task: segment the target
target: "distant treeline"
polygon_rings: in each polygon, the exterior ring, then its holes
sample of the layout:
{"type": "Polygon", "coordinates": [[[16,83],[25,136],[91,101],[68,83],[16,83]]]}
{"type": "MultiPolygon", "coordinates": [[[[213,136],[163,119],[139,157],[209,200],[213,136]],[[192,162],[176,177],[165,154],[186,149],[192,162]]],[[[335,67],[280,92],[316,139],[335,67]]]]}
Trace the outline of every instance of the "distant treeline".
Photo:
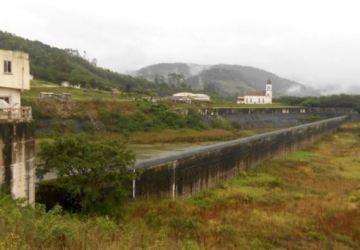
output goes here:
{"type": "Polygon", "coordinates": [[[63,81],[67,81],[80,84],[84,87],[104,89],[109,89],[116,86],[126,92],[138,92],[147,94],[164,96],[178,91],[187,90],[187,86],[172,86],[165,84],[156,84],[141,78],[131,77],[133,76],[118,73],[96,66],[97,59],[87,59],[85,50],[81,56],[79,50],[69,49],[59,49],[42,43],[38,41],[33,41],[16,36],[10,33],[0,31],[0,49],[15,50],[23,51],[29,53],[30,59],[31,72],[35,79],[43,80],[56,83],[60,83],[63,81]]]}
{"type": "Polygon", "coordinates": [[[352,108],[360,113],[360,95],[348,95],[343,94],[339,95],[324,96],[316,97],[298,97],[286,96],[275,99],[277,103],[278,102],[289,105],[296,106],[322,107],[337,107],[352,108]]]}

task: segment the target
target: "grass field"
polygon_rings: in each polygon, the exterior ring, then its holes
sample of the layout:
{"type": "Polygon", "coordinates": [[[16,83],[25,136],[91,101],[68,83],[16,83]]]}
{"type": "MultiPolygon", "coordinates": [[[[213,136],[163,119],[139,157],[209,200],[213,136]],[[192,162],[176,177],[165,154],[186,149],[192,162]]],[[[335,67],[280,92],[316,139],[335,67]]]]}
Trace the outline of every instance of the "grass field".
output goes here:
{"type": "Polygon", "coordinates": [[[39,98],[40,91],[41,92],[67,93],[71,93],[73,100],[81,101],[98,100],[121,101],[131,100],[132,96],[125,94],[118,94],[113,97],[110,91],[90,89],[81,89],[69,88],[63,87],[53,83],[43,81],[35,80],[31,82],[31,88],[29,91],[25,91],[22,95],[22,99],[35,99],[39,98]]]}
{"type": "MultiPolygon", "coordinates": [[[[72,94],[72,99],[78,101],[89,101],[93,100],[110,101],[130,101],[136,98],[140,98],[145,95],[143,95],[132,93],[124,93],[113,96],[110,91],[99,90],[91,89],[82,89],[68,88],[62,87],[56,84],[49,82],[37,80],[33,80],[31,83],[31,88],[29,91],[25,91],[22,95],[22,99],[38,99],[40,91],[41,92],[68,93],[72,94]]],[[[279,103],[267,104],[262,105],[252,104],[236,104],[235,100],[233,101],[224,101],[201,102],[194,102],[193,104],[177,103],[166,101],[165,102],[174,109],[181,109],[194,107],[203,108],[285,108],[290,106],[279,103]]]]}
{"type": "Polygon", "coordinates": [[[305,249],[360,249],[360,123],[345,124],[337,133],[328,136],[321,141],[304,149],[259,165],[252,170],[242,172],[239,176],[212,189],[200,193],[190,199],[168,200],[140,200],[129,202],[122,209],[114,209],[123,216],[117,221],[104,217],[85,217],[63,214],[57,209],[47,213],[40,209],[35,210],[15,205],[5,198],[0,199],[0,249],[305,249]]]}

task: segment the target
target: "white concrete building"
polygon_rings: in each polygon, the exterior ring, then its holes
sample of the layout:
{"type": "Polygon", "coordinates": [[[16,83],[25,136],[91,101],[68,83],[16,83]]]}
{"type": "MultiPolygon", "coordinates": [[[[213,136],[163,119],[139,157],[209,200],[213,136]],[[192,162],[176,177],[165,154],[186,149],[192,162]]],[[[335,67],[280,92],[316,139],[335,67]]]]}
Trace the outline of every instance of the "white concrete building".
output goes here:
{"type": "Polygon", "coordinates": [[[196,94],[188,92],[181,92],[172,95],[172,100],[179,101],[181,101],[191,103],[191,101],[210,101],[210,96],[209,96],[205,94],[196,94]]]}
{"type": "Polygon", "coordinates": [[[81,85],[79,84],[73,84],[66,81],[63,81],[61,84],[62,87],[66,87],[67,88],[71,87],[72,88],[81,89],[81,85]]]}
{"type": "Polygon", "coordinates": [[[63,81],[61,84],[62,87],[70,87],[70,83],[66,81],[63,81]]]}
{"type": "Polygon", "coordinates": [[[192,98],[193,100],[202,101],[210,101],[210,96],[209,96],[205,94],[193,94],[192,98]]]}
{"type": "Polygon", "coordinates": [[[30,74],[29,55],[25,53],[16,51],[0,50],[0,188],[15,198],[20,198],[32,205],[35,201],[35,148],[34,131],[30,123],[32,118],[31,113],[31,107],[21,107],[21,92],[30,89],[30,81],[32,77],[30,74]]]}
{"type": "Polygon", "coordinates": [[[249,92],[245,95],[243,96],[239,96],[237,99],[237,104],[271,104],[272,102],[272,84],[270,80],[268,80],[265,87],[265,91],[255,92],[249,92]]]}
{"type": "Polygon", "coordinates": [[[0,69],[0,98],[8,103],[10,107],[15,108],[21,108],[21,99],[20,95],[22,91],[30,89],[30,80],[33,78],[30,74],[29,58],[28,54],[22,52],[16,51],[0,50],[0,64],[2,65],[0,69]]]}

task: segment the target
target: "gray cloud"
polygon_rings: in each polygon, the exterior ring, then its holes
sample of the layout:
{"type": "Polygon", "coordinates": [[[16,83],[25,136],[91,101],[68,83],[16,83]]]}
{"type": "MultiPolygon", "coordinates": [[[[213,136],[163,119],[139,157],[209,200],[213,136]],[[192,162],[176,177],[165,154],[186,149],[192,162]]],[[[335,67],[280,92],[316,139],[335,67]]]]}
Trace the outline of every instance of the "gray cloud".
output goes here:
{"type": "Polygon", "coordinates": [[[160,0],[148,1],[144,0],[120,1],[113,0],[93,1],[79,1],[13,0],[7,2],[7,11],[0,15],[0,29],[62,48],[74,48],[87,51],[89,56],[97,58],[101,66],[124,72],[128,70],[133,70],[146,65],[161,62],[190,62],[202,64],[215,64],[220,63],[249,65],[265,69],[280,75],[315,87],[322,88],[329,92],[337,86],[339,91],[359,90],[360,82],[359,62],[360,58],[360,30],[357,26],[360,21],[360,17],[357,12],[360,6],[357,0],[320,0],[315,1],[305,0],[276,0],[272,1],[262,0],[224,0],[220,1],[160,0]]]}

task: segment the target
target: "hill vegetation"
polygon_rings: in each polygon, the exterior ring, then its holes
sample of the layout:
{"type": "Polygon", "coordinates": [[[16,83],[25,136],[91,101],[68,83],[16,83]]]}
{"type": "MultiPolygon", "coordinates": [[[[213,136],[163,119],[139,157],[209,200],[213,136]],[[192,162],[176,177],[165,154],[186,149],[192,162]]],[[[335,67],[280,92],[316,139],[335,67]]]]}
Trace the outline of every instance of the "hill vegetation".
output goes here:
{"type": "Polygon", "coordinates": [[[223,64],[215,65],[203,65],[179,63],[162,63],[145,67],[137,71],[137,75],[159,84],[166,82],[171,85],[187,85],[194,89],[203,91],[215,97],[230,97],[234,98],[238,95],[245,94],[246,91],[263,90],[266,82],[269,78],[273,82],[274,96],[289,95],[301,96],[310,95],[314,95],[319,94],[313,89],[305,86],[299,83],[278,76],[272,73],[257,68],[237,65],[227,65],[223,64]]]}
{"type": "Polygon", "coordinates": [[[127,139],[134,142],[150,143],[157,141],[169,142],[229,139],[244,134],[240,131],[235,131],[237,125],[223,119],[215,118],[206,122],[196,111],[200,104],[191,105],[164,101],[153,103],[147,100],[144,95],[132,93],[111,94],[111,92],[105,90],[83,89],[66,88],[49,82],[39,81],[33,81],[31,90],[26,92],[22,96],[23,105],[32,107],[37,137],[45,138],[61,136],[67,133],[84,133],[109,138],[127,139]],[[40,99],[38,94],[43,91],[47,92],[62,93],[66,92],[72,94],[72,100],[67,102],[50,98],[46,99],[40,99]],[[185,115],[184,110],[190,110],[185,115]]]}
{"type": "Polygon", "coordinates": [[[30,59],[31,72],[36,79],[47,81],[59,84],[63,81],[67,81],[79,84],[83,87],[91,88],[108,89],[115,87],[119,88],[127,92],[135,92],[146,93],[152,95],[166,95],[171,94],[177,91],[186,90],[180,87],[169,86],[166,84],[155,84],[144,79],[118,73],[96,66],[96,60],[92,60],[80,55],[79,50],[69,49],[61,49],[49,46],[39,41],[33,41],[19,37],[10,33],[0,31],[0,49],[15,50],[23,51],[29,53],[30,59]]]}
{"type": "Polygon", "coordinates": [[[297,106],[320,107],[334,107],[351,108],[359,112],[360,112],[360,95],[348,95],[342,94],[340,95],[323,96],[317,97],[300,97],[286,96],[278,98],[276,101],[285,104],[293,106],[297,106]]]}

